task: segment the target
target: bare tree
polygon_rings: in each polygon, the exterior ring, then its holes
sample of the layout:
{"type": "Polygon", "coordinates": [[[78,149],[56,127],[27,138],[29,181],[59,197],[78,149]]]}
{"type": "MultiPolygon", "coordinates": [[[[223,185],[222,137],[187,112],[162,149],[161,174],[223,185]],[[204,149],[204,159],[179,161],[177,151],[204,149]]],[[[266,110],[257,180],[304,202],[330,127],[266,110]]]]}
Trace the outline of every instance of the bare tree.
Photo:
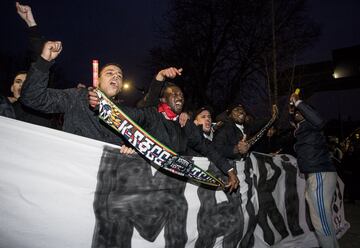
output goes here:
{"type": "Polygon", "coordinates": [[[278,94],[277,85],[277,71],[281,70],[293,62],[294,56],[311,44],[318,34],[318,28],[306,16],[305,0],[261,0],[257,1],[245,0],[172,0],[166,20],[166,28],[161,30],[162,46],[153,49],[151,53],[153,67],[157,68],[170,65],[180,66],[184,68],[184,76],[179,83],[183,86],[185,92],[192,105],[208,104],[214,106],[217,111],[224,109],[226,105],[234,101],[240,101],[245,102],[255,98],[265,102],[269,102],[269,94],[276,98],[278,94]],[[272,92],[268,92],[268,84],[272,92]],[[270,79],[269,75],[274,75],[270,79]]]}

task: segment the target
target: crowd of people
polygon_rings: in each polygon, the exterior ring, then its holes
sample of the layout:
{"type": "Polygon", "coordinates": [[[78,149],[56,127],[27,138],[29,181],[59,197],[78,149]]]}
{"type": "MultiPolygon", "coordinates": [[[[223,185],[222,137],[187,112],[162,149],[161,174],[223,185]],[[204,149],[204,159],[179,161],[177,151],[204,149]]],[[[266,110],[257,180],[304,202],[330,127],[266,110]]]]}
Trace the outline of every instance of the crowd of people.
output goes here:
{"type": "MultiPolygon", "coordinates": [[[[298,94],[292,94],[289,99],[289,114],[294,130],[282,131],[274,124],[264,129],[269,120],[265,119],[256,119],[249,114],[245,106],[237,103],[227,107],[223,113],[215,117],[211,107],[207,106],[185,112],[183,110],[185,100],[181,88],[169,82],[185,73],[181,68],[169,67],[157,72],[145,96],[136,107],[120,106],[126,113],[149,133],[171,149],[182,155],[193,155],[207,156],[228,178],[226,185],[229,192],[236,191],[239,185],[236,169],[227,159],[243,159],[252,151],[269,154],[293,154],[297,158],[299,169],[306,177],[306,198],[309,205],[311,219],[320,243],[324,247],[338,247],[331,218],[331,204],[336,185],[337,172],[343,165],[344,160],[347,164],[359,163],[359,135],[355,133],[342,147],[335,141],[328,142],[323,133],[325,122],[314,109],[300,99],[298,94]],[[263,136],[254,144],[249,144],[248,139],[259,134],[263,136]]],[[[47,127],[59,128],[66,132],[122,146],[120,152],[126,154],[136,153],[131,146],[99,119],[96,113],[98,98],[93,88],[79,87],[67,89],[49,89],[50,69],[62,51],[62,43],[58,41],[48,41],[40,35],[30,7],[16,3],[17,12],[29,27],[30,41],[35,55],[28,71],[18,72],[15,76],[11,87],[12,97],[0,96],[0,115],[47,127]]],[[[118,97],[123,85],[123,69],[116,63],[108,63],[100,68],[97,87],[116,103],[120,105],[118,97]]],[[[349,167],[340,173],[348,176],[350,184],[354,178],[348,173],[349,167]]],[[[279,113],[275,105],[272,112],[273,118],[279,113]]],[[[349,197],[354,200],[354,194],[349,190],[349,197]]]]}

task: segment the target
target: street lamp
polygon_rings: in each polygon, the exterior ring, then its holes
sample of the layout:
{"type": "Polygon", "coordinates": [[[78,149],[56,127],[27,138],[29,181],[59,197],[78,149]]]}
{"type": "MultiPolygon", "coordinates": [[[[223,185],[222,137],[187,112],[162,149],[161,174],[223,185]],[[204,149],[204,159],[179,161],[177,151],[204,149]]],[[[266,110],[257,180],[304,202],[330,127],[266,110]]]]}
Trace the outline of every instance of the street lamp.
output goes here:
{"type": "Polygon", "coordinates": [[[123,89],[125,90],[129,90],[130,88],[130,82],[129,81],[125,81],[123,84],[123,89]]]}
{"type": "Polygon", "coordinates": [[[123,86],[123,90],[127,91],[131,89],[132,87],[134,88],[142,94],[145,94],[145,90],[144,88],[140,88],[135,85],[135,84],[130,81],[124,81],[123,86]]]}

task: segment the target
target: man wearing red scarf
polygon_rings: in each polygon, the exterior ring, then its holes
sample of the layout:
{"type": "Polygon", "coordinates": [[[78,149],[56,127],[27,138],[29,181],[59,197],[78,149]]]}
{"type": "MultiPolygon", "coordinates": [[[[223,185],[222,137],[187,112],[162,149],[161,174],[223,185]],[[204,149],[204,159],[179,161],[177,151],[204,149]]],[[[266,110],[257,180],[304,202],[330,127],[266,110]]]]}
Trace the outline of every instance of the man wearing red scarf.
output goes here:
{"type": "MultiPolygon", "coordinates": [[[[239,181],[236,174],[236,170],[231,166],[227,159],[220,155],[212,145],[205,141],[205,139],[200,133],[194,123],[188,121],[183,128],[180,125],[179,120],[179,116],[183,108],[184,102],[184,98],[183,93],[179,87],[173,84],[167,84],[162,92],[159,105],[156,107],[147,107],[140,109],[121,106],[121,108],[126,114],[146,131],[153,136],[159,141],[180,155],[187,155],[187,150],[190,148],[209,158],[223,173],[228,175],[228,181],[226,185],[230,192],[235,191],[239,185],[239,181]]],[[[92,107],[98,105],[99,101],[96,93],[90,90],[89,95],[89,102],[92,107]]],[[[163,78],[157,76],[155,80],[162,82],[166,77],[175,78],[164,73],[163,78]]],[[[178,76],[182,72],[178,70],[178,76]]]]}

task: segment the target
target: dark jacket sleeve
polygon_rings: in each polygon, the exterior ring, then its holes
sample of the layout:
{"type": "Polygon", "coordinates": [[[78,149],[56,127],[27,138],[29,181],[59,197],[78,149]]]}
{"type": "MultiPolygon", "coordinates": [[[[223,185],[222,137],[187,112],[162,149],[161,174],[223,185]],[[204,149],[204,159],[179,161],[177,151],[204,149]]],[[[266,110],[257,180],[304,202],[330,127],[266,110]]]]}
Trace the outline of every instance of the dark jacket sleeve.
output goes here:
{"type": "Polygon", "coordinates": [[[15,119],[16,118],[15,113],[15,112],[12,105],[7,98],[7,97],[0,95],[0,116],[3,116],[15,119]]]}
{"type": "Polygon", "coordinates": [[[300,102],[297,107],[297,108],[308,122],[309,122],[315,127],[318,129],[322,129],[325,126],[326,122],[319,114],[319,113],[312,108],[310,106],[303,102],[300,102]]]}
{"type": "Polygon", "coordinates": [[[217,150],[221,152],[221,154],[227,158],[234,159],[239,155],[235,153],[234,152],[234,144],[228,142],[231,142],[234,138],[235,137],[231,137],[230,133],[231,127],[227,124],[224,125],[224,126],[219,129],[216,133],[212,143],[213,143],[213,145],[217,150]]]}
{"type": "Polygon", "coordinates": [[[43,46],[46,41],[45,37],[41,35],[38,25],[31,27],[29,27],[28,32],[29,46],[29,50],[30,54],[31,62],[35,62],[40,56],[43,46]]]}
{"type": "Polygon", "coordinates": [[[186,135],[188,136],[189,141],[188,145],[193,149],[209,159],[212,162],[225,174],[227,174],[230,169],[233,168],[230,164],[229,161],[218,152],[213,145],[212,142],[207,142],[205,138],[197,131],[197,127],[191,122],[187,122],[184,128],[185,128],[186,135]]]}
{"type": "Polygon", "coordinates": [[[76,97],[74,95],[77,91],[74,89],[69,89],[65,90],[53,89],[48,88],[49,74],[49,68],[52,66],[53,62],[49,62],[45,60],[41,57],[39,57],[36,62],[32,64],[28,73],[25,81],[22,88],[21,97],[21,103],[28,107],[41,112],[46,113],[65,113],[72,104],[74,104],[73,101],[76,97]]]}
{"type": "Polygon", "coordinates": [[[164,84],[164,82],[160,81],[158,81],[154,78],[151,83],[148,91],[143,100],[143,103],[141,107],[148,107],[157,106],[159,103],[159,99],[162,88],[164,84]]]}
{"type": "Polygon", "coordinates": [[[129,117],[135,122],[142,127],[146,124],[146,120],[150,122],[154,120],[154,118],[152,114],[151,113],[151,108],[137,108],[119,105],[117,106],[129,117]]]}

